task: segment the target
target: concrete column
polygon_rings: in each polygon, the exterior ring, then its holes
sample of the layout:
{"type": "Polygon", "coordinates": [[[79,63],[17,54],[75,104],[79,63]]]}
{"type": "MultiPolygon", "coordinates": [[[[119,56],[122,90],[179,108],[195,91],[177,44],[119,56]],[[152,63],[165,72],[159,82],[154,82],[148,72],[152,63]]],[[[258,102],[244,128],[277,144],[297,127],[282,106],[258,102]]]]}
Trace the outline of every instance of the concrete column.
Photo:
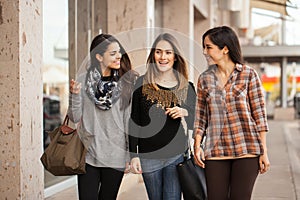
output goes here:
{"type": "Polygon", "coordinates": [[[76,78],[76,74],[81,66],[85,63],[85,60],[89,54],[89,50],[90,44],[93,38],[101,32],[107,33],[107,0],[69,0],[69,63],[69,78],[76,78]]]}
{"type": "Polygon", "coordinates": [[[164,28],[168,28],[173,30],[178,31],[186,35],[186,36],[190,36],[190,20],[194,20],[190,18],[190,12],[192,12],[190,6],[190,0],[186,1],[178,0],[170,0],[168,1],[163,1],[163,26],[164,28]]]}
{"type": "Polygon", "coordinates": [[[39,159],[42,153],[42,75],[41,71],[42,63],[42,1],[29,0],[25,1],[13,0],[0,0],[0,79],[0,92],[1,94],[0,103],[0,193],[1,199],[24,199],[33,200],[43,199],[44,183],[44,176],[42,164],[39,159]]]}
{"type": "Polygon", "coordinates": [[[286,19],[283,15],[281,18],[282,25],[281,28],[281,32],[282,34],[280,39],[278,40],[280,40],[279,45],[287,45],[287,36],[286,31],[287,33],[286,29],[287,31],[287,26],[286,26],[287,24],[286,19]]]}
{"type": "Polygon", "coordinates": [[[189,59],[188,57],[189,63],[189,79],[190,81],[194,81],[194,73],[196,65],[195,64],[195,59],[194,55],[195,51],[194,46],[194,21],[195,15],[194,10],[194,4],[192,0],[190,0],[189,3],[189,42],[189,59]]]}
{"type": "Polygon", "coordinates": [[[77,16],[77,0],[69,0],[68,3],[68,7],[69,13],[68,11],[69,19],[68,31],[69,41],[68,49],[69,67],[69,79],[75,78],[75,77],[77,70],[77,32],[76,34],[77,27],[76,22],[77,16]]]}
{"type": "Polygon", "coordinates": [[[89,43],[89,33],[90,23],[89,25],[90,19],[90,8],[89,10],[90,0],[69,0],[69,78],[76,78],[76,74],[78,70],[84,61],[84,60],[88,54],[89,46],[88,41],[89,43]]]}
{"type": "Polygon", "coordinates": [[[146,59],[148,55],[148,50],[153,41],[153,31],[152,29],[154,25],[154,0],[137,1],[129,0],[125,0],[121,1],[117,0],[109,0],[107,3],[107,13],[108,19],[107,21],[108,33],[115,35],[120,41],[126,50],[128,52],[134,67],[142,75],[145,71],[145,67],[146,59]]]}
{"type": "Polygon", "coordinates": [[[99,34],[100,31],[106,33],[107,33],[107,0],[91,0],[93,1],[92,10],[92,34],[92,38],[99,34]]]}
{"type": "Polygon", "coordinates": [[[184,54],[189,66],[189,79],[194,82],[195,67],[194,52],[194,1],[192,0],[185,1],[179,0],[171,0],[169,1],[163,1],[163,27],[176,31],[180,34],[183,34],[182,37],[174,35],[179,41],[179,42],[183,50],[184,54]]]}
{"type": "Polygon", "coordinates": [[[147,6],[148,0],[142,1],[138,1],[128,0],[122,0],[124,1],[116,0],[109,0],[107,3],[108,8],[107,13],[108,18],[107,22],[108,32],[111,34],[116,34],[125,31],[131,30],[135,28],[145,28],[148,23],[147,20],[148,19],[147,14],[147,6]]]}
{"type": "Polygon", "coordinates": [[[163,27],[163,22],[162,24],[163,18],[163,0],[155,0],[155,22],[154,26],[157,27],[163,27]]]}
{"type": "Polygon", "coordinates": [[[206,60],[203,54],[202,39],[202,35],[203,35],[205,31],[207,31],[210,26],[210,17],[209,19],[208,15],[210,12],[209,6],[206,3],[206,7],[200,6],[202,7],[198,7],[205,10],[201,10],[197,9],[195,10],[194,23],[194,72],[194,83],[197,83],[198,78],[200,74],[201,73],[206,70],[208,65],[206,60]]]}

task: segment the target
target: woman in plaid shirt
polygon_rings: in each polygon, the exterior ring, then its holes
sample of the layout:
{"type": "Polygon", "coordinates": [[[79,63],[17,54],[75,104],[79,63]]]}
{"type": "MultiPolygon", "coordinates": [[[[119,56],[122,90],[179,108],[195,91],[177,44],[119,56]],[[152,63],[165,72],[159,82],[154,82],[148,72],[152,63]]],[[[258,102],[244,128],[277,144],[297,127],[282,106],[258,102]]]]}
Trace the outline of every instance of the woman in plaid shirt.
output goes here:
{"type": "Polygon", "coordinates": [[[197,101],[195,122],[194,149],[196,163],[205,169],[208,197],[209,200],[222,200],[228,199],[245,200],[250,199],[255,181],[259,172],[264,173],[269,169],[270,165],[267,153],[266,139],[266,135],[268,128],[263,90],[261,82],[256,71],[252,68],[244,64],[238,38],[235,32],[230,28],[225,26],[210,29],[202,35],[203,48],[203,52],[208,61],[210,67],[199,76],[197,88],[197,101]],[[201,148],[201,142],[205,145],[201,148]]]}

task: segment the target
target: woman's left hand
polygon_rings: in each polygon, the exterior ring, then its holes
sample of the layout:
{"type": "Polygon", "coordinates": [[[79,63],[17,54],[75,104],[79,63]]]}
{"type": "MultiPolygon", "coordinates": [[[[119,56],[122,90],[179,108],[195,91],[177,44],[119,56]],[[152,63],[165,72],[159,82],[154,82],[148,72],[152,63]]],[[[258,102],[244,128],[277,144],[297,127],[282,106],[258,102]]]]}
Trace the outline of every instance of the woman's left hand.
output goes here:
{"type": "Polygon", "coordinates": [[[265,152],[264,154],[259,157],[259,162],[260,168],[259,172],[262,174],[266,172],[270,169],[270,163],[267,153],[265,152]]]}
{"type": "Polygon", "coordinates": [[[179,106],[177,106],[170,108],[166,108],[166,110],[165,114],[168,115],[174,119],[180,118],[183,117],[188,116],[188,113],[186,109],[178,107],[179,106]]]}

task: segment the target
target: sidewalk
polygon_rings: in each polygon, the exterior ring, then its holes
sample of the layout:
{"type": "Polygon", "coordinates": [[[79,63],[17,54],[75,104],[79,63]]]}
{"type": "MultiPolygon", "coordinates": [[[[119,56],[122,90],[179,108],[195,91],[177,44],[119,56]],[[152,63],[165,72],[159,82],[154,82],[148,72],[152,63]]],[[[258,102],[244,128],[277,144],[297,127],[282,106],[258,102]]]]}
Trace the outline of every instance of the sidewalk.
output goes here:
{"type": "Polygon", "coordinates": [[[269,120],[270,130],[267,137],[267,141],[269,157],[271,164],[270,171],[265,174],[259,176],[254,189],[253,200],[275,200],[279,199],[294,200],[300,200],[300,144],[300,135],[299,122],[295,120],[289,121],[277,121],[269,120]]]}
{"type": "MultiPolygon", "coordinates": [[[[300,200],[300,124],[297,120],[285,121],[269,120],[270,130],[267,137],[269,158],[271,163],[271,170],[265,174],[259,176],[255,185],[252,199],[255,200],[300,200]]],[[[146,191],[141,176],[129,174],[124,177],[117,200],[147,200],[146,191]]],[[[64,199],[77,200],[77,194],[76,185],[66,190],[45,199],[48,200],[60,200],[64,199]]]]}

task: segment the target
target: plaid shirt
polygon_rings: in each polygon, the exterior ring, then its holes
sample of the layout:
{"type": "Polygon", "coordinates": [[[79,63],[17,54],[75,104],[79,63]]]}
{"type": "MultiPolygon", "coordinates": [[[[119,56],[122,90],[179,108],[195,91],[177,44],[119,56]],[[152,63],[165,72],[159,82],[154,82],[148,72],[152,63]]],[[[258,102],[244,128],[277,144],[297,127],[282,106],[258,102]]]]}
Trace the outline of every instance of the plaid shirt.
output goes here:
{"type": "Polygon", "coordinates": [[[212,66],[199,76],[197,88],[197,101],[195,122],[194,126],[195,130],[195,134],[199,134],[203,137],[206,133],[205,145],[205,158],[228,156],[233,157],[242,156],[246,154],[250,154],[259,155],[263,154],[263,149],[259,134],[259,132],[268,131],[268,126],[267,122],[264,97],[261,82],[255,70],[245,65],[237,64],[224,88],[220,88],[216,75],[217,65],[212,66]]]}

